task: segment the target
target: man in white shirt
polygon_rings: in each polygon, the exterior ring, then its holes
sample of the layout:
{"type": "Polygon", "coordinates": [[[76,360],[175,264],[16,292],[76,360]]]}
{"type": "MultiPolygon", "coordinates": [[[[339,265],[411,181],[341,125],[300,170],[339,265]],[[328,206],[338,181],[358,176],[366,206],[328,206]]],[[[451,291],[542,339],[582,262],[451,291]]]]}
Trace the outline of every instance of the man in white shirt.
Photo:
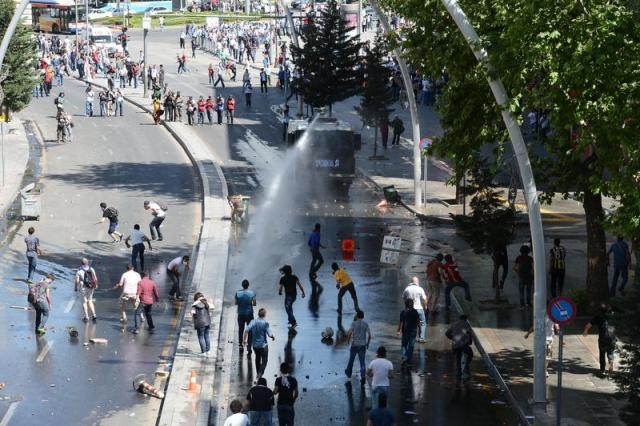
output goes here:
{"type": "Polygon", "coordinates": [[[241,412],[242,408],[242,402],[236,399],[230,403],[230,409],[233,414],[228,417],[227,418],[224,423],[224,426],[250,426],[250,422],[248,416],[241,412]]]}
{"type": "Polygon", "coordinates": [[[403,293],[403,300],[413,300],[413,306],[416,310],[420,319],[421,327],[421,334],[417,341],[424,343],[426,335],[426,316],[423,308],[427,306],[427,301],[426,294],[423,289],[419,286],[419,282],[418,278],[414,276],[411,283],[406,287],[403,293]]]}
{"type": "Polygon", "coordinates": [[[140,271],[144,271],[144,254],[145,248],[144,243],[147,242],[149,250],[152,250],[150,239],[140,230],[140,225],[135,223],[134,228],[129,236],[124,240],[127,248],[133,247],[132,248],[131,262],[135,270],[138,270],[137,259],[139,256],[140,260],[140,271]]]}
{"type": "Polygon", "coordinates": [[[136,272],[131,264],[127,264],[127,272],[123,273],[119,281],[114,288],[123,288],[122,293],[119,299],[119,303],[121,316],[120,321],[126,324],[127,318],[125,310],[128,303],[130,305],[135,309],[137,308],[137,295],[138,285],[141,280],[140,274],[136,272]]]}
{"type": "Polygon", "coordinates": [[[372,385],[372,391],[371,395],[372,399],[372,409],[378,408],[379,394],[382,393],[389,395],[390,381],[389,379],[393,376],[393,365],[386,357],[386,349],[384,346],[380,346],[377,350],[377,358],[371,361],[367,370],[367,376],[372,378],[371,387],[372,385]]]}
{"type": "Polygon", "coordinates": [[[167,266],[167,275],[172,282],[172,287],[169,293],[169,297],[175,297],[175,300],[182,300],[180,290],[180,275],[187,272],[189,269],[190,264],[190,260],[189,256],[185,255],[186,256],[179,256],[170,261],[167,266]],[[183,266],[183,271],[179,271],[181,266],[183,266]]]}
{"type": "Polygon", "coordinates": [[[157,240],[162,241],[163,239],[160,227],[164,220],[166,216],[165,210],[155,201],[150,201],[146,200],[143,204],[145,210],[150,210],[153,218],[149,225],[150,229],[151,238],[156,241],[156,231],[157,233],[157,240]]]}

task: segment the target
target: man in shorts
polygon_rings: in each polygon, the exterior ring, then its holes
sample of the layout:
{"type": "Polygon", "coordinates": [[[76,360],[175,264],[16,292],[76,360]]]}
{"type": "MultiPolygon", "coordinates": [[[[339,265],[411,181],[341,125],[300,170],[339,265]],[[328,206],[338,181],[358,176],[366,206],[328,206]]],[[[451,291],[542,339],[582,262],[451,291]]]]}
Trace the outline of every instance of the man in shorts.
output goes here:
{"type": "Polygon", "coordinates": [[[105,202],[101,202],[99,205],[102,211],[102,215],[101,219],[96,222],[96,224],[102,224],[107,218],[109,221],[109,225],[107,233],[113,240],[113,242],[119,242],[122,238],[122,234],[116,231],[118,223],[118,210],[113,207],[107,207],[107,204],[105,202]]]}
{"type": "Polygon", "coordinates": [[[83,321],[87,323],[89,316],[89,312],[91,313],[92,321],[96,322],[97,318],[93,298],[94,292],[98,287],[98,280],[94,268],[91,267],[87,258],[82,258],[81,262],[82,262],[81,266],[76,273],[75,280],[75,292],[79,291],[83,301],[83,321]]]}

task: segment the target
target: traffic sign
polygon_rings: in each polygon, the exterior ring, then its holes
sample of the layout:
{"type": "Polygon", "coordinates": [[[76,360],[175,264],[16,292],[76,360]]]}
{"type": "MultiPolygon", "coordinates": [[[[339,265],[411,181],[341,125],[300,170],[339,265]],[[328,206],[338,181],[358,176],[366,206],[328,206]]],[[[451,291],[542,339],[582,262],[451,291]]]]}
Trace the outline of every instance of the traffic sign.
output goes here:
{"type": "Polygon", "coordinates": [[[425,137],[420,142],[420,149],[421,151],[426,149],[428,146],[432,144],[432,139],[425,137]]]}
{"type": "Polygon", "coordinates": [[[383,239],[382,249],[380,258],[380,262],[388,264],[395,264],[398,262],[400,253],[399,252],[402,242],[402,238],[390,235],[386,235],[383,239]]]}
{"type": "Polygon", "coordinates": [[[548,306],[548,317],[555,323],[561,325],[566,325],[570,323],[575,319],[577,311],[576,306],[572,299],[562,296],[558,296],[551,300],[548,306]]]}
{"type": "Polygon", "coordinates": [[[150,30],[151,28],[151,17],[149,16],[144,16],[142,19],[142,25],[143,29],[150,30]]]}

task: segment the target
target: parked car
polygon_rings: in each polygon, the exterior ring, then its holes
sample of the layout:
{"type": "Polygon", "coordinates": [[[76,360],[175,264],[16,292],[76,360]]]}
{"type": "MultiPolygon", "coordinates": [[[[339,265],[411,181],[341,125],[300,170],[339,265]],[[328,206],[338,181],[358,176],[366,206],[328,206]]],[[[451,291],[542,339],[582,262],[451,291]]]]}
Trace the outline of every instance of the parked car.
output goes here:
{"type": "Polygon", "coordinates": [[[148,15],[153,16],[162,13],[170,12],[169,8],[158,6],[154,7],[150,7],[144,10],[144,15],[148,15]]]}
{"type": "Polygon", "coordinates": [[[113,16],[112,12],[108,10],[102,9],[90,9],[88,16],[89,21],[90,20],[94,20],[113,16]]]}

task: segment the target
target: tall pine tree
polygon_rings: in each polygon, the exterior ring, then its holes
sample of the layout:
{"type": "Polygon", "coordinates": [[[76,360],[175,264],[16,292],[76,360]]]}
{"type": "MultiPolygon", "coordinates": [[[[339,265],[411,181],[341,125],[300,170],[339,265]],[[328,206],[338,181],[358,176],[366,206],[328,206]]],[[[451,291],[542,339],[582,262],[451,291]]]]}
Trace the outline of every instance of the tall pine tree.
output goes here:
{"type": "Polygon", "coordinates": [[[334,103],[346,99],[359,93],[362,85],[362,71],[359,65],[358,53],[361,45],[357,40],[357,36],[349,36],[349,28],[346,21],[342,19],[336,0],[329,0],[326,6],[317,17],[309,16],[309,23],[303,27],[301,38],[304,47],[291,46],[294,61],[301,71],[300,77],[293,82],[298,93],[302,95],[307,103],[313,107],[329,106],[330,112],[334,103]]]}
{"type": "Polygon", "coordinates": [[[389,85],[390,70],[384,66],[383,59],[386,53],[386,44],[382,36],[378,34],[372,46],[367,46],[364,64],[364,87],[358,112],[364,123],[375,128],[374,139],[374,150],[373,157],[377,156],[377,140],[379,124],[383,121],[388,122],[388,118],[393,109],[389,106],[394,103],[392,91],[389,85]]]}
{"type": "MultiPolygon", "coordinates": [[[[0,72],[1,76],[6,77],[1,84],[4,94],[3,106],[7,107],[10,111],[18,111],[25,107],[30,101],[36,80],[36,72],[35,68],[37,57],[35,41],[31,30],[22,23],[19,23],[11,40],[0,72]]],[[[15,10],[15,4],[13,0],[0,0],[0,35],[5,33],[15,10]]]]}

